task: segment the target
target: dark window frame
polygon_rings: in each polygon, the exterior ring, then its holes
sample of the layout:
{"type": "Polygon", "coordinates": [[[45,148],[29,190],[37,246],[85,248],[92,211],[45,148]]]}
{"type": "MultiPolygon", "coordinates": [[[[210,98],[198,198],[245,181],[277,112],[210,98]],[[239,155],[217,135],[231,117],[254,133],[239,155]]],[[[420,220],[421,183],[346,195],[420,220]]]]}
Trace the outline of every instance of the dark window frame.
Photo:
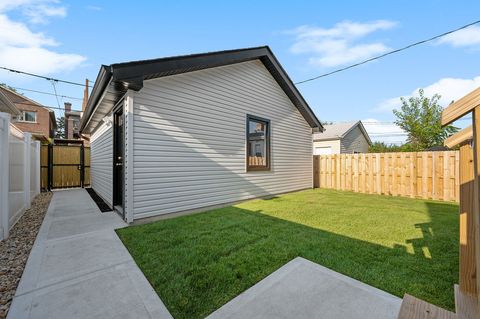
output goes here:
{"type": "Polygon", "coordinates": [[[245,154],[246,168],[247,172],[252,171],[271,171],[271,123],[269,119],[264,118],[249,114],[246,114],[246,150],[245,154]],[[266,157],[266,165],[258,166],[249,165],[250,148],[249,141],[249,122],[252,121],[261,122],[265,123],[265,129],[266,157]]]}

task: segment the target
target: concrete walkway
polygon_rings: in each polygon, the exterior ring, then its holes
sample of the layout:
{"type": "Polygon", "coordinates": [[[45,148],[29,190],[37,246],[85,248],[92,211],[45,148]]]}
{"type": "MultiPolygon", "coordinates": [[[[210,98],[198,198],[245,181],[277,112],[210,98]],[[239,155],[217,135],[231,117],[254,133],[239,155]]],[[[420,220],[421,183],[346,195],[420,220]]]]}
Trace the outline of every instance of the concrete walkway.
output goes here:
{"type": "Polygon", "coordinates": [[[115,233],[114,229],[127,226],[115,212],[101,213],[86,191],[82,189],[55,192],[31,253],[8,315],[9,319],[22,318],[60,318],[172,318],[166,308],[135,263],[132,258],[115,233]]]}
{"type": "Polygon", "coordinates": [[[291,261],[210,315],[207,319],[251,319],[258,318],[267,319],[271,318],[280,319],[285,318],[308,319],[312,318],[333,319],[358,319],[362,318],[375,319],[397,319],[402,300],[399,298],[302,258],[296,258],[291,261]]]}

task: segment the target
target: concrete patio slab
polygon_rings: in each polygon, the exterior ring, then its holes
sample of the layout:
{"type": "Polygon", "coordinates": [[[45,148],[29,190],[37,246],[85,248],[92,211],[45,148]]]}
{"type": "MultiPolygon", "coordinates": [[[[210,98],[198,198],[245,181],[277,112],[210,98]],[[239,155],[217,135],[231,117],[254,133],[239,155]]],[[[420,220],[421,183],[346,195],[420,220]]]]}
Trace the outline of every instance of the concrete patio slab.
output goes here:
{"type": "Polygon", "coordinates": [[[210,315],[208,319],[227,318],[231,319],[236,318],[289,318],[356,319],[360,318],[379,319],[397,319],[402,299],[338,273],[302,258],[296,258],[279,269],[210,315]]]}
{"type": "Polygon", "coordinates": [[[101,213],[85,190],[77,189],[55,192],[45,218],[33,247],[7,318],[154,318],[172,318],[168,311],[138,267],[114,231],[114,229],[127,226],[115,212],[101,213]]]}

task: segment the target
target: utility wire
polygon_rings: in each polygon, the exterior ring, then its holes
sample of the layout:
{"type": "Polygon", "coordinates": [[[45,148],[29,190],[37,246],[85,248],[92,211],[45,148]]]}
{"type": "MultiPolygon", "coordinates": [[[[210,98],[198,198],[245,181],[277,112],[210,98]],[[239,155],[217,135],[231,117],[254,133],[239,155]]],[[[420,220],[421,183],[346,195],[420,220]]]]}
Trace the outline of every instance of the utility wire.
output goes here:
{"type": "MultiPolygon", "coordinates": [[[[42,107],[50,109],[56,109],[60,110],[65,111],[65,108],[63,107],[58,107],[45,105],[41,104],[27,103],[19,102],[15,102],[15,104],[26,105],[33,106],[42,107]]],[[[82,112],[84,111],[80,110],[72,109],[71,111],[82,112]]]]}
{"type": "MultiPolygon", "coordinates": [[[[32,73],[22,71],[0,66],[0,69],[2,69],[10,72],[22,74],[31,76],[44,79],[50,81],[60,82],[63,83],[80,86],[85,87],[85,84],[64,80],[44,76],[32,73]]],[[[88,85],[88,87],[93,87],[90,85],[88,85]]]]}
{"type": "MultiPolygon", "coordinates": [[[[55,94],[48,92],[39,91],[35,90],[28,89],[16,87],[11,87],[17,90],[27,91],[30,92],[42,94],[55,96],[55,94]]],[[[62,97],[62,98],[78,100],[83,100],[83,98],[74,97],[62,95],[58,95],[58,97],[62,97]]]]}
{"type": "Polygon", "coordinates": [[[410,44],[401,48],[390,51],[385,53],[351,65],[329,72],[304,80],[294,83],[296,84],[300,84],[312,81],[321,78],[337,73],[359,66],[367,63],[387,56],[392,54],[397,53],[422,44],[435,40],[442,37],[464,29],[477,24],[480,23],[480,19],[471,23],[465,25],[456,29],[448,31],[439,35],[423,40],[410,44]]]}
{"type": "Polygon", "coordinates": [[[60,103],[58,97],[57,91],[56,89],[56,85],[55,81],[51,80],[53,81],[50,81],[53,87],[54,93],[57,103],[58,108],[60,108],[60,103]]]}

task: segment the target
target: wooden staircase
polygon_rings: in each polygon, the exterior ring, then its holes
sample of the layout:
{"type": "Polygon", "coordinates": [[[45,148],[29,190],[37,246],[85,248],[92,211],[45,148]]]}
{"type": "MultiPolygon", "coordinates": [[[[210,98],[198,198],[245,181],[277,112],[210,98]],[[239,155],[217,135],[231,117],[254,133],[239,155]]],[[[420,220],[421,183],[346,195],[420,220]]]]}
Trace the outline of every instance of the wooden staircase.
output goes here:
{"type": "Polygon", "coordinates": [[[460,318],[454,313],[446,310],[419,299],[405,293],[399,314],[398,319],[455,319],[460,318]]]}
{"type": "Polygon", "coordinates": [[[407,294],[404,297],[399,314],[398,319],[479,319],[480,315],[475,296],[462,293],[457,285],[455,285],[455,295],[456,313],[452,312],[431,304],[427,302],[407,294]]]}

